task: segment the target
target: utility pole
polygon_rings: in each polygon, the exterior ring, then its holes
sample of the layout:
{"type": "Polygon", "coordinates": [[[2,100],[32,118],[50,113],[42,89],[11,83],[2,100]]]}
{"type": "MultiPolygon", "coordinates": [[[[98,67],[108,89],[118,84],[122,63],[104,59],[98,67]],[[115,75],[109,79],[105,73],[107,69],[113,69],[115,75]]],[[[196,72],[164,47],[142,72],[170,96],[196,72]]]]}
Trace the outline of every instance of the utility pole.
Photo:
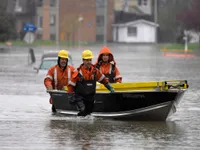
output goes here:
{"type": "Polygon", "coordinates": [[[158,23],[158,1],[156,0],[154,0],[154,22],[157,23],[158,23]]]}
{"type": "MultiPolygon", "coordinates": [[[[154,0],[154,23],[158,24],[158,1],[156,0],[154,0]]],[[[158,29],[159,28],[156,28],[155,37],[155,43],[159,42],[158,41],[158,31],[157,33],[158,29]]]]}
{"type": "Polygon", "coordinates": [[[59,0],[56,0],[56,44],[58,50],[59,48],[59,0]]]}
{"type": "Polygon", "coordinates": [[[80,47],[81,49],[81,31],[82,33],[81,29],[82,25],[81,27],[82,23],[82,22],[84,18],[80,15],[78,19],[79,24],[78,33],[78,49],[81,50],[80,47]]]}
{"type": "Polygon", "coordinates": [[[104,0],[104,46],[108,45],[107,44],[107,7],[108,3],[107,0],[104,0]]]}

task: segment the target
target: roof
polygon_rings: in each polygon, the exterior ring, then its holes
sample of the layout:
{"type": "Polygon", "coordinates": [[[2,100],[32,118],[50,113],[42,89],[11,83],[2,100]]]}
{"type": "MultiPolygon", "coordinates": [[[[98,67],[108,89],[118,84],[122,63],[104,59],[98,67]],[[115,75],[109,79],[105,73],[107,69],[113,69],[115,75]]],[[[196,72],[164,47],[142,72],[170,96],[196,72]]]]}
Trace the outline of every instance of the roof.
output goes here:
{"type": "MultiPolygon", "coordinates": [[[[155,20],[153,18],[153,16],[145,14],[138,14],[135,12],[136,13],[132,12],[116,11],[114,12],[115,18],[114,16],[115,24],[121,23],[125,23],[128,22],[142,19],[150,21],[151,21],[155,20]]],[[[135,9],[134,6],[133,8],[129,8],[131,9],[135,9]]]]}
{"type": "Polygon", "coordinates": [[[118,27],[123,27],[132,26],[138,24],[146,24],[151,26],[158,27],[159,25],[153,22],[142,19],[140,19],[138,20],[132,21],[124,23],[114,24],[111,26],[118,27]]]}

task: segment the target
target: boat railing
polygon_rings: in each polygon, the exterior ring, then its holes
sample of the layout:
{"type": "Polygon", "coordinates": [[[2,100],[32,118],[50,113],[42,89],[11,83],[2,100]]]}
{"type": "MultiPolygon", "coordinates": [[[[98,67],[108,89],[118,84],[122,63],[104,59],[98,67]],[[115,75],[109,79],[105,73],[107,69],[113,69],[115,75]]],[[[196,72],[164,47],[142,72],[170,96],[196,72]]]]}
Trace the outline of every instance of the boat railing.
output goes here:
{"type": "MultiPolygon", "coordinates": [[[[188,86],[187,80],[169,80],[165,81],[159,81],[141,82],[134,82],[120,83],[122,84],[117,83],[111,84],[117,93],[118,92],[129,92],[146,91],[163,91],[180,90],[185,90],[189,87],[188,86]]],[[[97,92],[110,92],[101,84],[97,84],[96,89],[97,92]]]]}
{"type": "MultiPolygon", "coordinates": [[[[159,81],[141,82],[135,82],[117,83],[113,83],[111,84],[112,86],[115,90],[115,92],[139,92],[160,91],[182,91],[187,90],[189,86],[188,85],[187,80],[168,80],[166,81],[159,81]]],[[[109,93],[108,89],[103,85],[101,84],[97,84],[96,88],[96,92],[99,93],[109,93]]],[[[60,93],[67,93],[67,88],[66,86],[65,90],[54,90],[46,91],[49,93],[53,92],[60,93]]]]}

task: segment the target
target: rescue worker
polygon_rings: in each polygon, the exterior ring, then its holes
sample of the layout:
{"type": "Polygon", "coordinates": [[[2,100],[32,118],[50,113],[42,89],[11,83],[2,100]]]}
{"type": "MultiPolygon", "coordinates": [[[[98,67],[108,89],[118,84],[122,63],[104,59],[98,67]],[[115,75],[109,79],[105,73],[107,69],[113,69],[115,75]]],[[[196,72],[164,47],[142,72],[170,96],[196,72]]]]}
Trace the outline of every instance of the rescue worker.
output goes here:
{"type": "MultiPolygon", "coordinates": [[[[60,90],[64,90],[64,87],[68,85],[68,83],[70,80],[75,69],[73,66],[69,66],[68,63],[68,57],[69,59],[68,52],[65,50],[60,50],[58,54],[58,60],[57,65],[53,66],[49,69],[47,74],[44,80],[44,84],[47,90],[51,90],[55,89],[60,90]]],[[[53,104],[52,98],[50,98],[50,104],[52,104],[52,112],[56,112],[55,106],[53,104]]]]}
{"type": "Polygon", "coordinates": [[[98,69],[108,78],[110,83],[120,83],[122,82],[122,78],[118,69],[116,65],[116,63],[114,59],[114,57],[111,51],[108,47],[104,46],[101,50],[98,57],[96,64],[95,64],[98,69]]]}
{"type": "Polygon", "coordinates": [[[92,61],[93,55],[91,51],[89,50],[85,50],[82,54],[82,60],[83,62],[78,69],[74,72],[70,82],[69,81],[68,90],[68,98],[71,104],[77,105],[76,106],[79,112],[77,115],[80,116],[85,116],[90,114],[91,112],[92,114],[94,103],[94,96],[96,92],[96,81],[100,82],[101,83],[112,93],[114,93],[114,89],[110,86],[109,81],[93,64],[92,66],[92,61]]]}

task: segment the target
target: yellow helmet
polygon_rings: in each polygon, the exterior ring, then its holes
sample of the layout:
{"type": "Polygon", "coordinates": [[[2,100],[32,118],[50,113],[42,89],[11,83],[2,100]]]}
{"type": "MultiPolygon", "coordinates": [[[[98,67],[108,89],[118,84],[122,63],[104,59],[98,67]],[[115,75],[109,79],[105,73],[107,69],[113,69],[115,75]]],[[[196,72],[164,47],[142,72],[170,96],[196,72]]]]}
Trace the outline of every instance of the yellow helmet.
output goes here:
{"type": "Polygon", "coordinates": [[[65,50],[60,50],[58,54],[58,57],[65,58],[69,59],[68,58],[68,52],[65,50]]]}
{"type": "Polygon", "coordinates": [[[91,51],[89,50],[84,50],[82,54],[82,59],[92,59],[93,57],[93,55],[91,51]]]}

